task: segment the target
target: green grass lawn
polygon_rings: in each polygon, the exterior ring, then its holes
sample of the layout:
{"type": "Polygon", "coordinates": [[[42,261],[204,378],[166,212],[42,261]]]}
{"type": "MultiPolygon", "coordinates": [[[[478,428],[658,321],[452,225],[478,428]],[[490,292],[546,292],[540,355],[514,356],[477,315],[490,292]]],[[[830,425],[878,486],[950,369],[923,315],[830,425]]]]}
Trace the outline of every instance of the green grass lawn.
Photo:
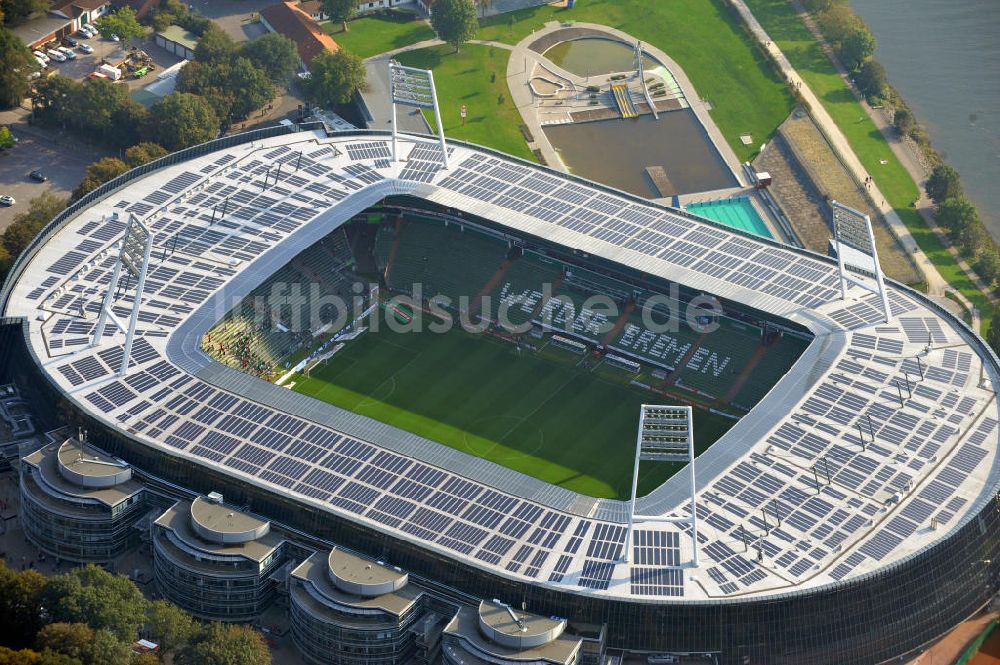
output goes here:
{"type": "Polygon", "coordinates": [[[547,22],[571,20],[598,23],[622,30],[661,49],[677,62],[691,80],[699,95],[713,104],[711,116],[739,158],[746,161],[755,154],[759,145],[767,141],[793,108],[793,101],[786,86],[744,31],[736,13],[721,0],[673,0],[650,2],[646,0],[586,0],[570,10],[547,6],[535,7],[493,17],[484,20],[478,38],[514,44],[547,22]],[[754,144],[745,147],[738,137],[745,133],[752,134],[754,144]]]}
{"type": "MultiPolygon", "coordinates": [[[[443,334],[381,331],[366,333],[335,355],[327,364],[313,369],[310,377],[298,377],[295,390],[552,483],[595,497],[626,497],[630,490],[639,404],[649,400],[650,393],[575,368],[578,357],[563,351],[566,360],[556,361],[531,354],[517,355],[509,344],[457,330],[443,334]]],[[[700,452],[731,427],[733,421],[696,410],[696,444],[700,452]]],[[[647,493],[683,466],[678,464],[646,464],[641,468],[640,492],[647,493]]]]}
{"type": "MultiPolygon", "coordinates": [[[[494,148],[524,159],[536,161],[520,131],[521,117],[511,100],[506,81],[506,72],[509,53],[505,49],[486,46],[466,44],[457,55],[450,46],[443,45],[402,53],[398,59],[402,64],[432,70],[442,113],[443,126],[447,136],[494,148]],[[464,127],[460,115],[460,107],[463,103],[467,106],[468,114],[464,127]]],[[[427,114],[428,123],[435,129],[433,114],[427,114]]]]}
{"type": "Polygon", "coordinates": [[[916,184],[895,156],[884,138],[865,112],[822,49],[796,14],[787,0],[747,0],[748,5],[762,25],[810,87],[841,130],[887,200],[910,230],[919,245],[949,283],[969,298],[981,311],[985,331],[991,310],[987,299],[964,274],[950,255],[911,206],[920,194],[916,184]]]}
{"type": "Polygon", "coordinates": [[[348,32],[343,32],[340,22],[324,22],[323,27],[339,45],[362,58],[366,58],[422,41],[435,38],[435,34],[426,21],[409,19],[409,17],[398,17],[373,16],[358,18],[348,23],[348,32]]]}

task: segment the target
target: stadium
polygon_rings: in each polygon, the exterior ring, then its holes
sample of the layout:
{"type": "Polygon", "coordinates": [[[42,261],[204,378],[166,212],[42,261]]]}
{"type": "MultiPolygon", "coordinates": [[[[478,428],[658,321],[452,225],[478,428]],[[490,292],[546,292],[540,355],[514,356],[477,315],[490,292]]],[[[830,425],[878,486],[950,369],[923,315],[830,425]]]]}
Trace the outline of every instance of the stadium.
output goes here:
{"type": "MultiPolygon", "coordinates": [[[[433,595],[502,605],[599,629],[609,653],[648,654],[651,662],[881,663],[915,652],[991,602],[1000,572],[1000,465],[997,458],[997,357],[962,321],[917,291],[888,281],[889,322],[876,295],[851,284],[843,298],[837,262],[473,145],[448,142],[450,168],[443,168],[437,144],[401,137],[395,162],[386,133],[276,127],[196,146],[126,174],[82,199],[50,223],[14,266],[2,293],[4,366],[8,377],[57,417],[81,423],[95,446],[164,481],[202,493],[214,492],[284,527],[395,565],[433,595]],[[642,516],[627,539],[637,420],[643,404],[690,405],[694,416],[696,516],[683,463],[644,464],[635,509],[642,516]],[[148,239],[147,271],[120,268],[133,238],[148,239]],[[105,322],[105,301],[115,321],[135,317],[135,341],[105,322]]],[[[578,662],[528,651],[500,662],[578,662]]]]}

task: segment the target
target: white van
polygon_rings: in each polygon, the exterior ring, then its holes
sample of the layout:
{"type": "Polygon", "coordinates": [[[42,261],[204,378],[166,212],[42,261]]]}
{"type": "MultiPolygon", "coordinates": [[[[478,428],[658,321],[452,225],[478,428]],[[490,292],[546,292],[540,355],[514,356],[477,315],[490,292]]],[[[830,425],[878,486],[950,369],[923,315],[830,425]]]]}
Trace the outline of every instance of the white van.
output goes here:
{"type": "Polygon", "coordinates": [[[56,49],[64,55],[67,59],[71,60],[75,60],[77,57],[76,53],[71,49],[67,47],[60,46],[56,49]]]}
{"type": "Polygon", "coordinates": [[[66,56],[59,51],[53,49],[49,49],[45,52],[50,58],[58,62],[64,62],[67,60],[66,56]]]}

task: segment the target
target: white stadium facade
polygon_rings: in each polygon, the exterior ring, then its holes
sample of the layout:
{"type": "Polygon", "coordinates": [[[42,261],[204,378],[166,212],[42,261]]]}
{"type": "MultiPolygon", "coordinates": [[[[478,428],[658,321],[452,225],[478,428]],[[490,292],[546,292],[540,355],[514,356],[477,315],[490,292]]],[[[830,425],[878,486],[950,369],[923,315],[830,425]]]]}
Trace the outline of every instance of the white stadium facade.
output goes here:
{"type": "MultiPolygon", "coordinates": [[[[333,133],[313,125],[271,128],[199,145],[137,169],[93,192],[54,219],[17,261],[2,291],[4,367],[11,380],[47,404],[66,404],[89,432],[89,443],[131,464],[147,482],[205,494],[218,489],[232,503],[273,522],[290,539],[345,547],[400,568],[431,597],[505,603],[532,614],[600,628],[601,652],[700,654],[718,663],[881,663],[914,652],[983,608],[996,594],[1000,564],[998,357],[962,321],[914,289],[887,281],[891,319],[886,323],[879,296],[852,284],[843,299],[835,260],[737,231],[600,185],[468,144],[449,142],[450,169],[441,168],[438,144],[414,137],[401,138],[398,163],[391,160],[388,134],[361,131],[333,133]],[[320,237],[388,197],[419,199],[459,218],[484,220],[512,239],[529,238],[572,254],[733,302],[810,333],[814,339],[792,368],[758,404],[697,460],[698,565],[686,522],[640,521],[627,543],[628,502],[582,496],[225,367],[203,353],[199,340],[230,307],[320,237]],[[153,245],[127,373],[119,377],[125,335],[109,324],[99,345],[90,344],[127,221],[133,216],[150,230],[153,245]]],[[[679,473],[636,503],[642,516],[689,517],[688,474],[679,473]]],[[[464,662],[585,662],[578,652],[532,646],[520,657],[515,643],[464,662]]],[[[112,312],[127,320],[135,285],[124,281],[112,312]]],[[[454,653],[458,637],[440,655],[447,662],[462,662],[454,653]]],[[[635,432],[622,432],[622,446],[631,446],[635,432]]],[[[461,612],[447,626],[458,632],[461,612]]]]}

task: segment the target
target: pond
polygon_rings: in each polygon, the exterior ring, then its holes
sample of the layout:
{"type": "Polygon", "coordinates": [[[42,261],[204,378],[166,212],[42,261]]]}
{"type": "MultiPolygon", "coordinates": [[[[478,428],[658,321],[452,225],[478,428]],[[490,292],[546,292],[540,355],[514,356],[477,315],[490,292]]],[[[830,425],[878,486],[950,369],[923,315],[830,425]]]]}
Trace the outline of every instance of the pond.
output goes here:
{"type": "Polygon", "coordinates": [[[707,191],[737,186],[737,181],[691,109],[663,112],[657,121],[650,114],[629,120],[615,119],[581,123],[547,126],[544,132],[570,171],[580,176],[647,198],[707,191]],[[661,169],[666,177],[660,181],[669,191],[659,191],[646,171],[647,167],[661,169]]]}
{"type": "MultiPolygon", "coordinates": [[[[559,43],[544,52],[544,56],[556,65],[569,72],[582,77],[632,71],[635,67],[633,46],[615,40],[602,38],[588,37],[559,43]]],[[[660,64],[648,56],[644,56],[644,69],[656,68],[660,64]]]]}

